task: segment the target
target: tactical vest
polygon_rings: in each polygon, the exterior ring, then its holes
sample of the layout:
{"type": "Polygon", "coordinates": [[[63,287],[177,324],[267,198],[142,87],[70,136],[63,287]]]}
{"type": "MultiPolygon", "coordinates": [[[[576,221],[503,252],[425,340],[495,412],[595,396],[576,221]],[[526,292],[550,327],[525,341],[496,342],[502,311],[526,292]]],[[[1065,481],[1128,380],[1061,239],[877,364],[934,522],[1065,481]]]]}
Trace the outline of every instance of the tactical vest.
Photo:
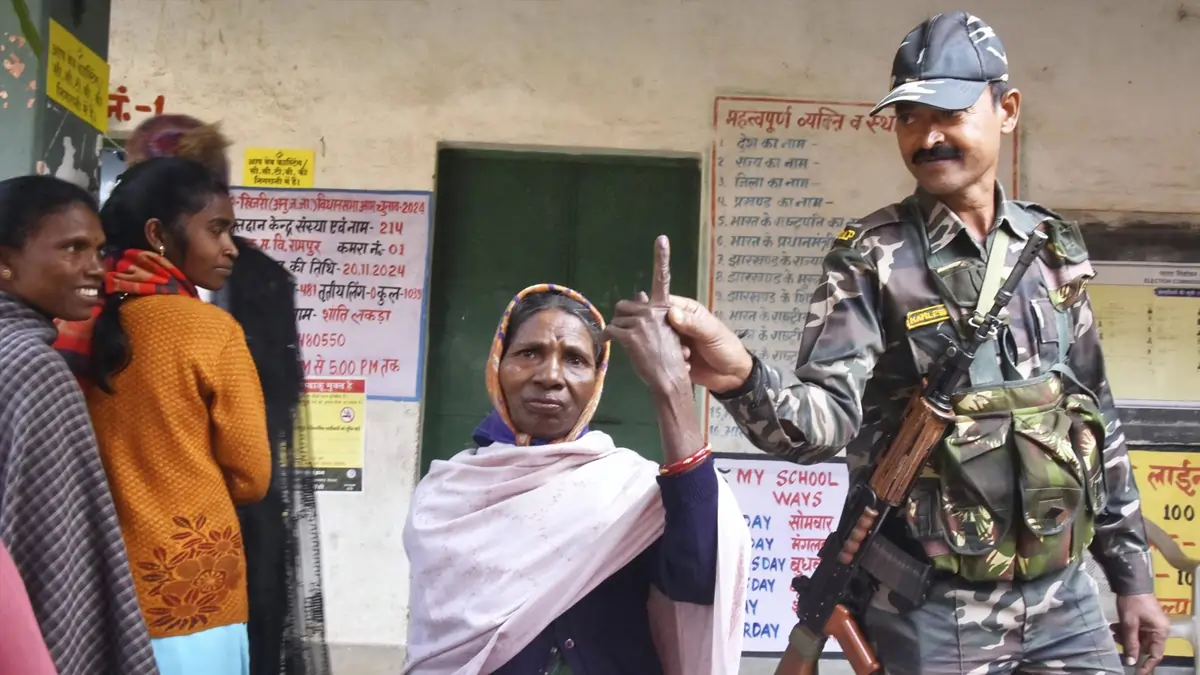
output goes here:
{"type": "MultiPolygon", "coordinates": [[[[971,373],[971,385],[953,398],[955,420],[910,494],[905,517],[909,531],[919,542],[935,568],[971,581],[1030,580],[1062,569],[1080,558],[1093,538],[1095,515],[1104,508],[1107,493],[1102,456],[1106,432],[1096,396],[1080,384],[1066,362],[1074,328],[1070,312],[1082,291],[1088,275],[1052,287],[1039,264],[1027,273],[1036,276],[1048,297],[1034,303],[1042,327],[1030,342],[1044,344],[1049,363],[1042,361],[1034,378],[1013,380],[1018,369],[1011,348],[1006,346],[1007,325],[979,351],[971,373]],[[1064,380],[1070,382],[1079,393],[1065,394],[1064,380]]],[[[925,256],[941,300],[981,314],[990,308],[1003,277],[1009,240],[1002,228],[989,235],[988,264],[956,259],[949,247],[925,256]]],[[[1078,225],[1059,220],[1047,211],[1042,220],[1049,239],[1043,259],[1052,270],[1087,264],[1087,254],[1078,225]]],[[[948,320],[942,330],[950,341],[961,340],[970,328],[948,320]]]]}

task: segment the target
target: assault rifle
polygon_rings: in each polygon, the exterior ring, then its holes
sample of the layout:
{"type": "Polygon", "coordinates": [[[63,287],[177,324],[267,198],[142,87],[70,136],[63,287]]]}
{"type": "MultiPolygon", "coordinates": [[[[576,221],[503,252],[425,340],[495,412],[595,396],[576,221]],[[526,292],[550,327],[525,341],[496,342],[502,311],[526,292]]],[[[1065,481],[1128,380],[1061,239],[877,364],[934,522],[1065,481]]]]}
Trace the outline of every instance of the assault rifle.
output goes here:
{"type": "Polygon", "coordinates": [[[940,442],[953,417],[952,397],[968,374],[979,347],[999,333],[999,315],[1010,300],[1025,273],[1045,245],[1048,236],[1036,229],[1030,235],[1013,269],[995,295],[992,305],[981,317],[977,312],[969,322],[974,331],[961,347],[949,346],[908,402],[898,432],[878,460],[868,480],[852,486],[839,526],[827,539],[820,552],[820,561],[811,578],[797,576],[792,587],[799,593],[798,622],[789,637],[789,644],[774,675],[814,675],[827,637],[835,637],[856,675],[877,675],[884,671],[847,606],[854,599],[851,594],[864,557],[875,542],[880,527],[906,500],[935,445],[940,442]]]}

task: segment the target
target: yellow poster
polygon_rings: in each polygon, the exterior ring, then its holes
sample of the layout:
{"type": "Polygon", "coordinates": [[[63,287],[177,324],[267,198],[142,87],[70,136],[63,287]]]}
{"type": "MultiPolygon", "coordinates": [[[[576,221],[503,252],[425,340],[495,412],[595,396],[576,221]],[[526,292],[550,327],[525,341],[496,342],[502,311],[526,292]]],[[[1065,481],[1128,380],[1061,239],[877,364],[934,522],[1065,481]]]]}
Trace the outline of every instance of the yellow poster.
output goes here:
{"type": "Polygon", "coordinates": [[[310,149],[288,149],[250,148],[246,150],[243,174],[243,187],[312,188],[314,184],[315,152],[310,149]]]}
{"type": "Polygon", "coordinates": [[[109,65],[59,23],[50,19],[46,94],[52,100],[59,104],[91,126],[103,133],[107,133],[108,111],[107,107],[109,78],[109,65]]]}
{"type": "Polygon", "coordinates": [[[359,379],[308,379],[305,384],[306,392],[302,401],[298,424],[307,432],[309,462],[297,467],[313,476],[316,489],[326,491],[361,492],[364,451],[365,380],[359,379]]]}
{"type": "MultiPolygon", "coordinates": [[[[1141,492],[1143,516],[1164,530],[1179,546],[1184,554],[1193,559],[1200,558],[1200,522],[1196,513],[1200,500],[1196,498],[1200,486],[1200,453],[1187,452],[1140,451],[1134,450],[1130,454],[1138,487],[1141,492]]],[[[1193,572],[1175,570],[1156,548],[1153,553],[1155,580],[1155,593],[1167,616],[1188,615],[1192,614],[1193,572]]],[[[1191,657],[1193,653],[1190,644],[1186,640],[1174,639],[1168,641],[1166,655],[1191,657]]]]}

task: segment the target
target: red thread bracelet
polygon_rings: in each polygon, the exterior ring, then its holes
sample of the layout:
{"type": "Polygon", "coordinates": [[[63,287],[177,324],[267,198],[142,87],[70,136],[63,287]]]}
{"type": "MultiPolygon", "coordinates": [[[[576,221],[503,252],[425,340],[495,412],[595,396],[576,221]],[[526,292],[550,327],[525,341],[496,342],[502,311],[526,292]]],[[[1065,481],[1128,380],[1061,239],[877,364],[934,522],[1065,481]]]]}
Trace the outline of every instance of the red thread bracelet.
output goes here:
{"type": "Polygon", "coordinates": [[[660,476],[670,476],[682,473],[690,469],[703,462],[711,453],[711,446],[708,443],[690,456],[684,459],[663,467],[660,470],[660,476]]]}

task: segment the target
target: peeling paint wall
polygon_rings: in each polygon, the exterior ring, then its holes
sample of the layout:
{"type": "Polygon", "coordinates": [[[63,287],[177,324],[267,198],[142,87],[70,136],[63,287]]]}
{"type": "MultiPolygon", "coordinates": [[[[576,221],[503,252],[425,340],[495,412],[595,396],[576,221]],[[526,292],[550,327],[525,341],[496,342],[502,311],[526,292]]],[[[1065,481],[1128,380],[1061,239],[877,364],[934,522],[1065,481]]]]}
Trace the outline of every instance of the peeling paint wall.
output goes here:
{"type": "Polygon", "coordinates": [[[4,85],[0,90],[0,110],[19,110],[23,107],[27,109],[33,108],[37,98],[37,66],[38,62],[32,48],[22,33],[4,31],[0,45],[0,51],[3,55],[2,65],[9,78],[4,80],[4,85]]]}
{"type": "Polygon", "coordinates": [[[101,137],[98,131],[48,98],[43,90],[46,79],[46,56],[50,18],[55,20],[102,58],[107,56],[110,1],[101,0],[0,0],[0,111],[0,178],[31,173],[50,174],[94,191],[98,188],[99,152],[101,137]],[[24,18],[17,15],[18,6],[25,12],[24,18]]]}
{"type": "MultiPolygon", "coordinates": [[[[39,57],[25,36],[22,24],[16,12],[16,7],[7,0],[0,0],[0,179],[28,173],[34,169],[32,157],[35,143],[35,107],[38,93],[39,57]]],[[[40,11],[40,3],[25,1],[31,16],[40,11]]]]}
{"type": "MultiPolygon", "coordinates": [[[[194,0],[114,0],[111,42],[113,84],[166,96],[171,110],[223,121],[239,160],[245,146],[306,147],[317,150],[316,184],[327,188],[432,189],[436,146],[442,141],[706,153],[711,136],[712,97],[718,93],[759,93],[837,100],[875,100],[883,93],[894,50],[905,33],[930,12],[959,8],[941,1],[695,0],[194,0]]],[[[1177,1],[1147,0],[977,0],[969,7],[996,28],[1008,48],[1015,83],[1025,94],[1022,122],[1024,196],[1066,209],[1200,212],[1194,160],[1200,156],[1199,92],[1191,85],[1200,55],[1200,19],[1177,1]]],[[[400,537],[417,464],[418,406],[373,401],[368,407],[367,491],[360,495],[325,495],[321,500],[330,637],[339,642],[397,645],[404,643],[408,575],[400,537]]],[[[141,119],[137,114],[117,128],[131,128],[141,119]]]]}

